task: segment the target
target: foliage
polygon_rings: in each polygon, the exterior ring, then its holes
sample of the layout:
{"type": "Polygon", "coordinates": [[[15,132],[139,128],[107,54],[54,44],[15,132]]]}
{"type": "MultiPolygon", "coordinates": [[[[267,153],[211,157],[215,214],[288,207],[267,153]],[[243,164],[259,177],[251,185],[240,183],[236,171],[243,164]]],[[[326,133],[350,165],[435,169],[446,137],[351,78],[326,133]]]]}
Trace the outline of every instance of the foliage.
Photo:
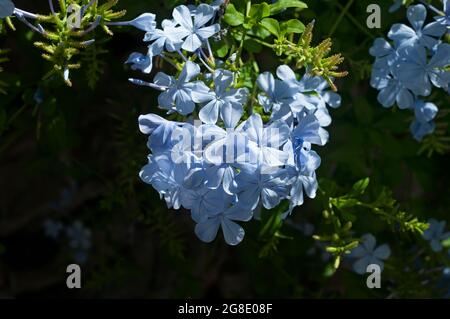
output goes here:
{"type": "MultiPolygon", "coordinates": [[[[388,13],[393,1],[387,0],[376,2],[382,7],[382,29],[368,29],[364,23],[371,0],[304,1],[252,2],[233,0],[219,12],[224,28],[212,43],[212,52],[239,75],[239,87],[248,87],[254,108],[267,124],[270,119],[253,93],[258,74],[275,69],[282,62],[305,71],[328,75],[342,97],[342,106],[332,112],[333,124],[328,128],[331,138],[327,146],[320,149],[321,164],[318,196],[284,217],[289,203],[284,201],[274,210],[261,209],[258,221],[247,224],[245,240],[238,247],[228,247],[220,237],[209,245],[199,242],[190,230],[193,226],[187,211],[167,209],[156,193],[140,181],[137,173],[145,161],[147,138],[139,133],[137,118],[139,114],[158,113],[156,92],[131,85],[124,79],[135,75],[122,65],[142,40],[143,35],[130,28],[119,28],[112,39],[100,29],[81,37],[71,33],[66,43],[80,43],[95,37],[96,43],[86,47],[74,46],[80,53],[70,58],[70,64],[81,64],[83,69],[71,75],[72,88],[57,83],[63,74],[54,65],[64,66],[65,52],[49,63],[58,81],[41,79],[46,70],[39,52],[33,47],[37,37],[45,46],[52,47],[63,43],[22,28],[14,16],[1,21],[0,46],[10,61],[3,63],[0,78],[6,85],[0,99],[0,266],[1,275],[0,292],[4,296],[74,297],[63,286],[60,275],[75,259],[66,236],[56,240],[47,236],[43,225],[48,218],[69,226],[79,219],[91,233],[91,245],[83,271],[87,287],[74,294],[78,297],[151,297],[162,298],[209,297],[246,298],[250,297],[325,298],[449,298],[448,274],[450,264],[448,239],[440,239],[448,232],[450,200],[449,147],[448,95],[442,92],[431,98],[441,106],[436,118],[436,131],[419,144],[407,132],[412,116],[395,108],[383,110],[376,101],[377,93],[369,84],[373,60],[368,52],[375,39],[385,35],[394,23],[405,23],[406,5],[417,5],[419,1],[398,1],[397,11],[388,13]],[[355,273],[353,250],[361,245],[368,232],[376,238],[377,246],[389,245],[390,255],[384,262],[381,289],[367,289],[366,276],[355,273]],[[446,221],[444,228],[432,233],[427,225],[441,225],[446,221]],[[320,42],[332,36],[333,53],[328,53],[330,41],[320,42]],[[340,78],[332,72],[348,71],[348,76],[340,78]],[[338,51],[346,59],[331,58],[338,51]]],[[[170,17],[173,7],[185,1],[157,2],[122,0],[120,6],[127,9],[130,18],[145,12],[154,12],[159,16],[170,17]]],[[[178,53],[154,58],[153,71],[173,72],[171,58],[180,67],[184,63],[178,53]]],[[[26,3],[33,12],[49,12],[46,0],[26,3]]],[[[51,32],[58,30],[58,25],[44,19],[40,23],[51,32]]],[[[424,1],[440,9],[441,0],[424,1]]],[[[84,31],[95,17],[89,15],[84,31]]],[[[66,17],[58,8],[58,20],[66,17]]],[[[180,120],[173,114],[171,120],[180,120]]]]}

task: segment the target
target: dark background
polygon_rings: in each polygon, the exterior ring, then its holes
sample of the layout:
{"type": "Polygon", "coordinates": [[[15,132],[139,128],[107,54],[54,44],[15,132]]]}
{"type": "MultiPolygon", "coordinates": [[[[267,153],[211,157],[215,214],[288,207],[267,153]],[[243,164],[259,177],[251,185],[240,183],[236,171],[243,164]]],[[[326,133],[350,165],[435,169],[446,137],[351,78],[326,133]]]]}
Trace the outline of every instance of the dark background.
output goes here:
{"type": "MultiPolygon", "coordinates": [[[[115,36],[101,46],[109,52],[96,57],[102,71],[94,87],[92,83],[96,69],[85,57],[82,69],[72,72],[73,88],[41,79],[51,66],[40,57],[40,52],[32,43],[41,38],[16,21],[17,32],[8,31],[0,37],[0,49],[9,49],[0,79],[8,83],[7,94],[0,95],[0,297],[142,297],[146,298],[223,297],[297,297],[320,298],[359,297],[385,297],[392,293],[387,287],[374,292],[365,288],[365,278],[354,274],[346,263],[331,277],[326,275],[328,261],[309,235],[305,235],[292,225],[320,224],[320,202],[309,200],[296,211],[290,223],[282,229],[293,240],[281,240],[276,253],[264,258],[258,257],[262,246],[258,239],[259,221],[244,224],[247,236],[238,247],[227,247],[221,235],[210,245],[198,240],[193,231],[194,224],[186,211],[170,211],[152,188],[140,181],[138,171],[147,162],[146,136],[140,134],[137,124],[138,115],[157,111],[157,92],[130,84],[127,77],[144,77],[122,64],[133,51],[145,52],[142,31],[114,28],[115,36]],[[49,218],[68,226],[78,220],[91,231],[91,246],[82,267],[82,289],[72,291],[66,288],[66,266],[77,261],[65,235],[56,240],[46,236],[43,225],[49,218]],[[41,103],[35,102],[36,91],[43,98],[41,103]]],[[[350,18],[345,14],[332,35],[334,43],[333,52],[341,52],[346,58],[343,68],[351,74],[337,83],[343,98],[342,108],[332,111],[333,123],[329,129],[331,138],[328,145],[318,150],[323,162],[318,177],[330,179],[347,190],[356,180],[370,176],[374,196],[383,185],[393,190],[403,209],[422,218],[448,219],[449,195],[448,154],[435,154],[431,157],[418,153],[421,146],[408,133],[413,113],[383,108],[376,102],[376,92],[368,84],[372,59],[367,53],[373,39],[386,33],[393,22],[404,21],[405,9],[393,14],[386,13],[392,1],[378,1],[383,9],[382,30],[370,30],[365,26],[367,5],[373,1],[357,0],[349,8],[350,18]]],[[[315,44],[328,36],[347,1],[306,1],[310,8],[299,13],[303,23],[316,19],[315,44]]],[[[387,231],[384,225],[373,217],[362,215],[356,228],[362,233],[373,232],[380,243],[389,243],[400,261],[403,253],[415,245],[413,239],[397,243],[397,234],[387,231]]],[[[158,21],[170,17],[175,1],[134,1],[120,0],[117,8],[129,10],[125,18],[130,19],[143,12],[155,12],[158,21]]],[[[48,12],[47,1],[16,1],[16,6],[33,12],[48,12]]],[[[273,71],[279,63],[272,52],[262,52],[257,58],[264,70],[273,71]]],[[[437,296],[427,288],[420,290],[399,288],[398,296],[437,296]]],[[[447,96],[439,106],[445,110],[449,101],[447,96]]],[[[101,30],[96,30],[96,38],[104,40],[101,30]]],[[[400,274],[406,261],[395,266],[400,274]]],[[[405,279],[398,275],[399,280],[414,281],[413,277],[405,279]]]]}

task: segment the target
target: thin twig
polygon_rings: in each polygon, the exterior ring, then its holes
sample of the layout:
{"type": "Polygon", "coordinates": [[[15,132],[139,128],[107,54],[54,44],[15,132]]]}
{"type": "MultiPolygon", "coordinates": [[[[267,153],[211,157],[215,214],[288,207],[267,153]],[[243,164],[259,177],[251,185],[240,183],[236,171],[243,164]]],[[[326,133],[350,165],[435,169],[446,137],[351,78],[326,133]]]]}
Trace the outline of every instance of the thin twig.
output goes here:
{"type": "Polygon", "coordinates": [[[91,32],[98,27],[102,18],[101,16],[97,16],[95,21],[85,30],[78,35],[83,36],[91,32]]]}
{"type": "Polygon", "coordinates": [[[153,83],[148,82],[138,79],[133,78],[129,78],[129,82],[130,82],[136,85],[149,87],[160,91],[164,91],[167,90],[167,87],[160,86],[153,83]]]}
{"type": "Polygon", "coordinates": [[[15,14],[18,18],[19,14],[20,16],[32,19],[38,19],[38,15],[32,13],[18,8],[15,8],[14,11],[14,16],[15,14]]]}
{"type": "Polygon", "coordinates": [[[16,16],[18,19],[18,20],[22,22],[26,25],[31,29],[34,31],[39,33],[45,36],[46,34],[46,32],[43,27],[39,24],[36,26],[30,23],[24,16],[20,14],[16,14],[16,16]]]}
{"type": "Polygon", "coordinates": [[[54,9],[53,0],[48,0],[50,10],[53,15],[57,14],[56,13],[54,9]]]}

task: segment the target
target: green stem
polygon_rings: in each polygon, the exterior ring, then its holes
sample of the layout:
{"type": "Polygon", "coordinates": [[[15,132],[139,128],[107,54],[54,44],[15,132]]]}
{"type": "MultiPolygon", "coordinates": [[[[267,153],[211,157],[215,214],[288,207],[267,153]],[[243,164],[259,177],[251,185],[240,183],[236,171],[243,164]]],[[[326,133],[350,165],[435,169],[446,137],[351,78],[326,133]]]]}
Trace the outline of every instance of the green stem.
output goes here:
{"type": "MultiPolygon", "coordinates": [[[[353,4],[354,0],[349,0],[345,7],[341,12],[338,18],[335,22],[331,29],[330,34],[329,32],[329,37],[331,37],[334,33],[341,22],[343,18],[346,14],[351,6],[353,4]]],[[[341,8],[340,4],[336,3],[340,6],[341,8]]]]}
{"type": "MultiPolygon", "coordinates": [[[[248,30],[244,29],[241,41],[237,52],[236,59],[240,64],[242,66],[243,63],[242,62],[241,57],[243,49],[244,42],[247,35],[247,31],[248,30]]],[[[250,13],[251,5],[251,1],[247,1],[246,8],[246,17],[249,17],[250,13]]]]}

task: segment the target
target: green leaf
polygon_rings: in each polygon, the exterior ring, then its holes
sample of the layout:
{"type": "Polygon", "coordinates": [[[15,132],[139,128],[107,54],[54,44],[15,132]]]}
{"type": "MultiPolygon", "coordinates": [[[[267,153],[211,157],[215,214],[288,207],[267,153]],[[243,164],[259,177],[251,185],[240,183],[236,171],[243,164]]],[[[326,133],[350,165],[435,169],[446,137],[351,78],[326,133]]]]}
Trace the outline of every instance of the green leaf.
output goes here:
{"type": "Polygon", "coordinates": [[[229,4],[226,9],[226,11],[224,17],[224,21],[228,24],[232,26],[238,26],[244,23],[245,18],[244,14],[236,10],[236,9],[233,4],[229,4]]]}
{"type": "Polygon", "coordinates": [[[276,36],[279,36],[280,30],[280,26],[277,20],[276,20],[272,18],[265,18],[259,23],[272,34],[276,36]]]}
{"type": "Polygon", "coordinates": [[[450,238],[448,238],[442,241],[442,243],[443,247],[448,248],[450,248],[450,238]]]}
{"type": "Polygon", "coordinates": [[[288,8],[295,8],[304,9],[308,7],[304,2],[297,0],[279,0],[275,3],[270,5],[270,14],[273,15],[277,14],[288,8]]]}
{"type": "Polygon", "coordinates": [[[253,53],[257,53],[261,52],[262,48],[262,45],[252,39],[248,39],[244,41],[244,49],[245,49],[249,52],[253,53]]]}
{"type": "Polygon", "coordinates": [[[282,214],[278,212],[270,211],[265,211],[264,213],[268,215],[268,214],[272,214],[270,216],[262,228],[259,234],[260,238],[267,237],[271,237],[281,228],[283,223],[282,214]]]}
{"type": "Polygon", "coordinates": [[[212,42],[212,47],[213,51],[215,51],[218,57],[222,58],[226,56],[229,50],[229,46],[228,45],[224,40],[217,42],[212,42]]]}
{"type": "Polygon", "coordinates": [[[351,194],[356,196],[359,195],[363,195],[369,184],[370,180],[367,176],[367,178],[361,180],[355,183],[352,188],[351,194]]]}
{"type": "Polygon", "coordinates": [[[267,3],[264,2],[260,4],[256,4],[252,5],[250,10],[249,15],[251,19],[256,20],[256,22],[258,22],[262,19],[266,17],[270,16],[271,12],[271,8],[270,7],[267,3]]]}
{"type": "Polygon", "coordinates": [[[334,198],[330,199],[331,204],[339,209],[343,209],[353,207],[361,203],[360,202],[360,201],[356,199],[352,198],[342,197],[338,197],[340,198],[334,198]]]}
{"type": "Polygon", "coordinates": [[[281,31],[283,34],[290,33],[303,33],[305,29],[305,25],[300,21],[296,19],[292,19],[285,22],[281,23],[281,31]]]}
{"type": "Polygon", "coordinates": [[[265,39],[270,36],[271,36],[271,33],[265,28],[260,24],[259,24],[255,26],[249,31],[248,30],[248,35],[255,36],[261,39],[265,39]]]}

